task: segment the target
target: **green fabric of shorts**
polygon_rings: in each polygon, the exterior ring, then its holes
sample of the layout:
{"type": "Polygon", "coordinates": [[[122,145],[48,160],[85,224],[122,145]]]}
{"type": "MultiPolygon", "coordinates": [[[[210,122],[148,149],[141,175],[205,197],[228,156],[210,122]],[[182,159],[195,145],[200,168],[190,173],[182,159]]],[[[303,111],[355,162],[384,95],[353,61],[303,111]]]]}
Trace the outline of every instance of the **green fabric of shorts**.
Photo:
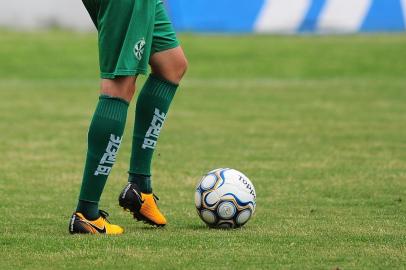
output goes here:
{"type": "Polygon", "coordinates": [[[101,78],[112,79],[118,76],[133,76],[139,74],[146,74],[150,57],[153,53],[162,51],[177,47],[179,43],[162,1],[160,0],[82,0],[91,17],[98,31],[99,58],[101,78]]]}

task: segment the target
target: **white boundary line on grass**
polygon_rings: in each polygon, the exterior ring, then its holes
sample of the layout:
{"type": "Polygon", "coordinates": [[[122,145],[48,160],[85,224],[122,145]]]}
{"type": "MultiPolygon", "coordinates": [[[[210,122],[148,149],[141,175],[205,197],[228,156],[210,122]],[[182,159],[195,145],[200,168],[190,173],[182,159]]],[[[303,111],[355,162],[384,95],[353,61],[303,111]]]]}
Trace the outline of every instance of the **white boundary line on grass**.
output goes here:
{"type": "MultiPolygon", "coordinates": [[[[353,78],[349,77],[345,78],[279,78],[276,79],[263,77],[251,78],[239,78],[237,79],[225,77],[226,78],[185,78],[180,84],[182,88],[186,88],[189,86],[202,86],[209,87],[211,86],[227,88],[251,87],[260,86],[264,87],[267,86],[272,86],[274,87],[286,85],[300,85],[319,84],[319,85],[335,83],[337,84],[346,83],[357,85],[373,82],[379,83],[388,78],[353,78]]],[[[4,88],[9,88],[13,85],[30,85],[41,84],[47,86],[59,85],[60,84],[73,86],[78,85],[93,85],[97,86],[99,82],[97,79],[26,79],[22,80],[16,79],[0,79],[0,91],[4,88]]],[[[391,82],[398,84],[406,84],[406,79],[401,78],[391,78],[391,82]]],[[[141,87],[146,78],[140,79],[137,82],[138,87],[141,87]]]]}

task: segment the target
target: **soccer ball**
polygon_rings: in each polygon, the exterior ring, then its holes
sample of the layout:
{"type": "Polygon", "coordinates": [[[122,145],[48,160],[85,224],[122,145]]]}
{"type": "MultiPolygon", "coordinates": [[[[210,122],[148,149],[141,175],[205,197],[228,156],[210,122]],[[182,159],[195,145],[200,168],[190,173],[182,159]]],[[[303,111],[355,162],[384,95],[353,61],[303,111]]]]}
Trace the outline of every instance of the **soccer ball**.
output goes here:
{"type": "Polygon", "coordinates": [[[247,223],[255,211],[256,205],[256,193],[252,182],[242,173],[236,170],[227,168],[222,168],[211,171],[204,176],[196,187],[195,198],[195,205],[199,216],[210,228],[237,228],[242,226],[247,223]]]}

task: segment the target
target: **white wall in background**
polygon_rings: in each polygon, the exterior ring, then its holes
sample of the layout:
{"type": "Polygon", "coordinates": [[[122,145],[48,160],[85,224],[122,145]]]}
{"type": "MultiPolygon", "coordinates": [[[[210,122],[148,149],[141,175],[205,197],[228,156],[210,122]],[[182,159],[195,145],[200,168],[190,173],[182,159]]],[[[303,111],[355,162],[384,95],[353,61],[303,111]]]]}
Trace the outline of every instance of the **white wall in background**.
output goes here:
{"type": "Polygon", "coordinates": [[[59,25],[70,28],[85,30],[93,29],[93,25],[81,0],[0,0],[0,26],[4,26],[18,28],[31,29],[45,27],[51,25],[59,25]]]}

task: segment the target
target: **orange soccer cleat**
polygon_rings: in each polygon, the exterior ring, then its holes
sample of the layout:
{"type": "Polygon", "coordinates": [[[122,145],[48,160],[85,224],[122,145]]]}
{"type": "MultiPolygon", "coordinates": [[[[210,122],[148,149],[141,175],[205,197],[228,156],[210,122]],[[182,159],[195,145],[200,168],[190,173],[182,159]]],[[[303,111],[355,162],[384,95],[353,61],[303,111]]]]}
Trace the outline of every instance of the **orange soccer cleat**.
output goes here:
{"type": "Polygon", "coordinates": [[[117,225],[112,224],[107,220],[108,214],[107,212],[100,210],[100,217],[93,221],[86,219],[83,214],[79,212],[75,212],[72,216],[69,225],[69,232],[72,234],[107,234],[114,235],[121,234],[125,231],[123,228],[117,225]]]}
{"type": "Polygon", "coordinates": [[[165,226],[167,222],[166,219],[160,211],[157,204],[158,197],[152,193],[148,194],[140,192],[138,186],[133,183],[128,183],[122,192],[119,197],[119,205],[133,214],[134,218],[139,221],[143,221],[153,226],[161,227],[165,226]]]}

